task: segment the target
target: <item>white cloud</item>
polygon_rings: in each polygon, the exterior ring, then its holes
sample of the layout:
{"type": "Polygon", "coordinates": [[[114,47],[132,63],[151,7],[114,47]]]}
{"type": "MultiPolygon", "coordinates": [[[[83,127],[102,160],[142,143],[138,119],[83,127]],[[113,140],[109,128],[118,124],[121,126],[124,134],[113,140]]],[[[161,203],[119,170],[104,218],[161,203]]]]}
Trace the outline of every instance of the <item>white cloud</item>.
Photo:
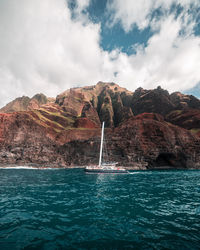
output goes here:
{"type": "Polygon", "coordinates": [[[112,12],[112,16],[111,21],[112,19],[112,24],[114,24],[119,21],[121,21],[121,23],[125,31],[127,32],[131,30],[133,25],[137,25],[140,29],[143,29],[148,26],[149,22],[149,18],[148,16],[152,8],[155,1],[155,0],[150,1],[148,0],[133,1],[129,0],[114,0],[110,2],[108,2],[107,7],[110,13],[111,12],[112,12]]]}
{"type": "MultiPolygon", "coordinates": [[[[118,49],[108,52],[103,50],[100,46],[100,24],[93,24],[89,19],[83,10],[89,6],[90,0],[81,1],[77,1],[76,10],[77,15],[75,19],[71,19],[71,13],[68,8],[65,0],[21,0],[17,1],[7,0],[0,0],[0,84],[1,88],[0,97],[0,106],[5,105],[9,101],[19,96],[26,95],[32,96],[36,93],[42,92],[49,96],[55,96],[61,92],[71,87],[94,84],[100,80],[105,81],[113,81],[131,90],[141,86],[146,88],[150,88],[161,85],[169,90],[183,90],[193,86],[200,81],[200,38],[193,35],[192,31],[194,24],[186,12],[176,20],[172,14],[165,16],[156,23],[152,24],[156,32],[149,40],[147,47],[141,45],[135,46],[136,54],[129,56],[118,49]],[[184,27],[185,34],[181,36],[179,34],[184,27]]],[[[150,11],[147,2],[144,2],[144,6],[150,11]]],[[[140,7],[141,15],[143,10],[140,7]]]]}
{"type": "Polygon", "coordinates": [[[119,71],[116,81],[121,82],[126,82],[128,87],[131,82],[145,88],[152,88],[160,85],[170,91],[175,91],[179,90],[182,91],[186,89],[194,87],[200,80],[200,37],[196,37],[193,35],[180,36],[179,34],[184,25],[183,20],[181,17],[175,20],[172,15],[160,21],[160,30],[149,39],[147,47],[143,48],[139,45],[135,55],[129,56],[120,54],[118,59],[118,63],[123,56],[123,61],[126,62],[127,71],[119,71]]]}
{"type": "Polygon", "coordinates": [[[199,0],[141,0],[137,1],[129,0],[110,0],[107,4],[107,8],[109,13],[112,13],[109,21],[110,21],[112,25],[117,24],[115,23],[120,22],[122,25],[123,29],[127,32],[131,31],[131,30],[135,24],[140,30],[142,30],[147,27],[152,25],[152,14],[156,9],[160,9],[163,13],[164,14],[169,14],[170,10],[170,8],[174,3],[174,5],[178,5],[184,8],[189,9],[191,4],[195,6],[199,7],[199,0]]]}
{"type": "MultiPolygon", "coordinates": [[[[0,106],[19,95],[32,95],[38,92],[43,92],[48,95],[53,96],[73,85],[80,84],[90,84],[99,80],[103,55],[99,45],[99,40],[100,26],[97,24],[85,23],[86,19],[82,20],[71,20],[71,13],[66,4],[65,0],[22,0],[18,1],[6,0],[1,0],[0,7],[0,85],[5,89],[0,101],[0,106]]],[[[90,1],[85,1],[82,5],[79,0],[77,7],[81,11],[90,1]]]]}
{"type": "Polygon", "coordinates": [[[90,0],[77,0],[77,8],[76,8],[79,13],[80,13],[88,7],[90,3],[90,0]]]}
{"type": "Polygon", "coordinates": [[[73,13],[74,19],[76,19],[76,21],[79,21],[83,23],[83,24],[87,24],[89,21],[88,17],[87,8],[89,7],[91,0],[69,0],[67,1],[71,1],[76,4],[75,5],[75,6],[72,11],[73,13]]]}

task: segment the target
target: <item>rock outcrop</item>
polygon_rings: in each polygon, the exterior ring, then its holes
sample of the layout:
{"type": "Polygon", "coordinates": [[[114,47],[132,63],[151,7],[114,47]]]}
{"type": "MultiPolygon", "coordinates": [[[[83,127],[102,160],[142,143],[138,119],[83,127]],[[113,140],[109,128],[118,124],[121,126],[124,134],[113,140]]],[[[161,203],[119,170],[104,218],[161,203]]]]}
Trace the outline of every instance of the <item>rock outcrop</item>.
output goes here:
{"type": "Polygon", "coordinates": [[[48,98],[43,94],[37,94],[30,98],[28,96],[24,96],[17,98],[14,100],[8,103],[7,105],[0,109],[0,112],[5,113],[21,111],[26,111],[34,109],[38,109],[42,106],[41,105],[45,104],[49,102],[53,102],[55,101],[54,98],[48,98]]]}
{"type": "Polygon", "coordinates": [[[72,115],[79,117],[86,117],[94,122],[100,127],[101,122],[105,121],[107,127],[114,127],[126,119],[134,115],[133,114],[131,108],[131,104],[130,100],[133,93],[121,87],[114,83],[106,83],[100,82],[96,85],[87,87],[79,88],[74,88],[66,91],[57,96],[56,103],[60,105],[65,111],[72,115]]]}
{"type": "Polygon", "coordinates": [[[186,95],[179,92],[175,92],[171,94],[170,97],[171,102],[174,104],[177,110],[188,109],[188,108],[195,109],[200,109],[200,100],[195,97],[191,95],[186,95]]]}
{"type": "Polygon", "coordinates": [[[186,129],[193,133],[193,134],[200,135],[200,109],[186,109],[182,110],[176,110],[171,112],[166,116],[166,120],[169,122],[178,126],[186,129]]]}
{"type": "Polygon", "coordinates": [[[170,97],[169,93],[165,90],[161,89],[161,87],[156,88],[158,89],[150,90],[144,90],[141,88],[138,89],[134,92],[132,100],[132,109],[134,114],[137,115],[146,112],[152,112],[157,113],[163,115],[165,115],[171,111],[175,109],[175,106],[170,99],[170,97]]]}
{"type": "Polygon", "coordinates": [[[106,83],[100,82],[96,85],[80,88],[74,88],[66,91],[57,96],[55,101],[51,100],[40,94],[30,98],[26,97],[18,98],[1,109],[0,120],[0,164],[38,164],[42,166],[48,166],[65,167],[79,165],[94,164],[98,162],[101,128],[101,122],[105,120],[106,126],[107,148],[110,153],[109,157],[111,161],[116,161],[121,165],[131,168],[140,169],[158,168],[160,169],[168,167],[175,168],[200,168],[200,102],[197,98],[176,92],[171,95],[159,87],[153,90],[138,89],[133,93],[113,83],[106,83]]]}

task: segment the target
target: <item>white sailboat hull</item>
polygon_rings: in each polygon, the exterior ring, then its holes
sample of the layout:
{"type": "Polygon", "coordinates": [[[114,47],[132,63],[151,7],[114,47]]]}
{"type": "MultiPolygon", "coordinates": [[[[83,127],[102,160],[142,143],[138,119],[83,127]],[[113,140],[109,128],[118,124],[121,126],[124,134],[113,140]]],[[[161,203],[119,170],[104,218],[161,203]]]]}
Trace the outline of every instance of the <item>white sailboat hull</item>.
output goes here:
{"type": "Polygon", "coordinates": [[[102,163],[102,153],[103,149],[104,133],[104,121],[102,125],[101,137],[100,152],[99,161],[99,165],[93,166],[88,166],[85,168],[85,172],[88,173],[127,173],[129,172],[125,169],[121,167],[117,167],[116,164],[117,163],[102,163]]]}
{"type": "Polygon", "coordinates": [[[124,174],[129,172],[125,169],[121,167],[107,166],[103,167],[95,166],[88,166],[85,168],[85,172],[88,173],[122,173],[124,174]]]}

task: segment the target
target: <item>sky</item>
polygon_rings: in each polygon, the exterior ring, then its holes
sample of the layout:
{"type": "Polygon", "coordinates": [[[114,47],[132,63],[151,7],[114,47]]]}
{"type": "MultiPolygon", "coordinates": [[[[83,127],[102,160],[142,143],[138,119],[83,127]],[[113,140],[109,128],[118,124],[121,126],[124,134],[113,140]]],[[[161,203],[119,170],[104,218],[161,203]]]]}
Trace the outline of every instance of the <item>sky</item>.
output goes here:
{"type": "Polygon", "coordinates": [[[179,91],[188,94],[192,94],[200,98],[200,0],[62,0],[0,0],[0,107],[17,97],[25,95],[32,97],[35,93],[41,93],[53,97],[69,88],[96,84],[99,81],[114,82],[127,89],[133,91],[139,87],[150,89],[160,86],[170,92],[179,91]]]}

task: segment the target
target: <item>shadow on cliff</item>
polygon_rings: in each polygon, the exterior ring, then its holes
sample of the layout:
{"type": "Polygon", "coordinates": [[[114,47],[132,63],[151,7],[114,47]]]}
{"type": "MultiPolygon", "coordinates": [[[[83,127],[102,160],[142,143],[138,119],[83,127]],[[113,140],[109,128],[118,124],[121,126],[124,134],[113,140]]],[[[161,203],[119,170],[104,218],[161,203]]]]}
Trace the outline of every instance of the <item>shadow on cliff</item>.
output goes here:
{"type": "Polygon", "coordinates": [[[180,153],[176,155],[172,153],[160,153],[156,159],[155,160],[155,161],[150,162],[148,166],[148,169],[170,169],[187,168],[186,165],[187,160],[186,156],[182,153],[180,153]]]}

